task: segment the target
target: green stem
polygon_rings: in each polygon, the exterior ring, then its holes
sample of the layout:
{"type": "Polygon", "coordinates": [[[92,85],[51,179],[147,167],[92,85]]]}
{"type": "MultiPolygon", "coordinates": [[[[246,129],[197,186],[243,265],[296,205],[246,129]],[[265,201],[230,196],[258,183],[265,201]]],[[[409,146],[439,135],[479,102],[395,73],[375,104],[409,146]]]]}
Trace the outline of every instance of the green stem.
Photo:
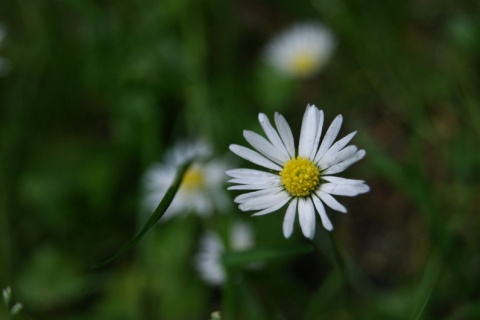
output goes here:
{"type": "Polygon", "coordinates": [[[3,180],[0,184],[0,190],[4,191],[6,192],[0,192],[2,195],[0,199],[0,233],[1,237],[0,246],[0,257],[2,261],[2,273],[3,273],[0,277],[0,283],[7,283],[11,275],[11,260],[12,262],[11,240],[9,212],[8,207],[6,195],[7,189],[3,185],[3,180]]]}
{"type": "Polygon", "coordinates": [[[171,203],[181,184],[184,175],[187,170],[191,164],[193,160],[192,160],[185,163],[178,168],[176,176],[174,181],[165,194],[162,200],[148,220],[142,228],[131,240],[122,247],[114,254],[109,258],[105,260],[95,267],[93,268],[96,269],[102,267],[114,260],[125,253],[129,249],[139,240],[143,237],[143,236],[163,215],[168,208],[171,203]]]}
{"type": "Polygon", "coordinates": [[[348,277],[345,270],[345,264],[343,259],[340,253],[337,245],[332,233],[329,232],[328,234],[334,258],[334,262],[340,273],[346,282],[348,282],[348,277]]]}
{"type": "Polygon", "coordinates": [[[183,41],[182,53],[185,66],[184,90],[187,109],[187,123],[191,132],[199,132],[207,137],[211,137],[211,130],[212,126],[209,99],[209,89],[206,66],[207,52],[207,35],[203,10],[199,2],[192,1],[180,17],[180,25],[182,33],[183,41]]]}
{"type": "Polygon", "coordinates": [[[230,320],[235,319],[235,285],[233,277],[234,270],[231,267],[226,269],[227,273],[227,277],[225,285],[223,289],[222,314],[222,319],[230,320]]]}
{"type": "Polygon", "coordinates": [[[358,316],[355,314],[352,303],[352,294],[355,290],[348,272],[345,262],[342,255],[332,234],[333,233],[328,232],[328,237],[330,241],[330,245],[333,256],[333,261],[339,273],[342,280],[342,284],[341,286],[345,305],[349,307],[350,311],[354,319],[358,319],[358,316]]]}

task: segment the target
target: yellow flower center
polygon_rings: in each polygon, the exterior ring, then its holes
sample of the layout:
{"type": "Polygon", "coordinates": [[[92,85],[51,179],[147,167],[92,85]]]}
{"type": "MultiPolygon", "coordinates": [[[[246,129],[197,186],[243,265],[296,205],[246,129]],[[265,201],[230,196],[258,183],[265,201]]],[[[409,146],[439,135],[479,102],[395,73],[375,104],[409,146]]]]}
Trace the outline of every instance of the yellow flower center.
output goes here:
{"type": "Polygon", "coordinates": [[[305,197],[313,193],[318,187],[320,179],[320,170],[311,160],[299,156],[296,158],[292,158],[286,162],[283,169],[280,173],[282,184],[291,195],[297,197],[305,197]]]}
{"type": "Polygon", "coordinates": [[[293,57],[292,66],[293,72],[298,75],[301,76],[305,76],[309,75],[315,71],[318,65],[318,61],[315,57],[308,53],[302,52],[304,53],[299,53],[293,57]]]}
{"type": "Polygon", "coordinates": [[[182,180],[181,185],[184,188],[188,190],[200,189],[204,187],[205,183],[205,181],[204,174],[202,170],[198,168],[189,168],[185,173],[182,180]]]}

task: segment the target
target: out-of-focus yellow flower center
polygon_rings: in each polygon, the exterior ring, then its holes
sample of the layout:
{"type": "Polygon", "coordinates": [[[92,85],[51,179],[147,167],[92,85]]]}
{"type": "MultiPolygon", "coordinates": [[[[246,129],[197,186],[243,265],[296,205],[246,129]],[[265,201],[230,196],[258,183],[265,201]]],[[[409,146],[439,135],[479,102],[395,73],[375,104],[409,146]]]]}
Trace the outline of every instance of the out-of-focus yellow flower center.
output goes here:
{"type": "Polygon", "coordinates": [[[296,158],[292,158],[286,162],[283,169],[280,173],[282,184],[291,195],[297,197],[305,197],[313,193],[318,187],[320,179],[320,170],[311,160],[299,156],[296,158]]]}
{"type": "Polygon", "coordinates": [[[296,54],[293,58],[292,64],[292,68],[293,72],[299,76],[307,76],[311,74],[315,71],[316,71],[318,64],[318,59],[316,58],[311,54],[306,52],[296,54]]]}
{"type": "Polygon", "coordinates": [[[197,168],[189,168],[185,173],[182,180],[181,186],[186,189],[189,190],[199,189],[203,188],[205,184],[205,180],[203,171],[201,169],[197,168]]]}

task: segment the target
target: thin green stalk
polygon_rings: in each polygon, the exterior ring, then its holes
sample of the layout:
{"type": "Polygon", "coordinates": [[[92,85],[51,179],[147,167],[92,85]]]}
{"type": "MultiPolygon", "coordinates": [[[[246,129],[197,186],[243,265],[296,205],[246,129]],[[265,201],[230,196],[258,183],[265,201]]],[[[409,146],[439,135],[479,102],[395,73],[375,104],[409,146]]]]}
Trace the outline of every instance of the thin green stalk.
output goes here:
{"type": "Polygon", "coordinates": [[[2,195],[0,199],[0,205],[1,209],[0,216],[0,233],[1,237],[0,246],[0,259],[2,260],[2,264],[1,273],[3,273],[0,277],[0,282],[6,283],[9,278],[11,274],[11,256],[12,258],[11,241],[9,211],[7,207],[6,188],[3,187],[3,183],[1,181],[2,185],[0,185],[0,189],[6,192],[0,192],[2,195]]]}
{"type": "Polygon", "coordinates": [[[426,306],[427,305],[432,293],[432,291],[430,291],[424,301],[417,313],[415,317],[411,319],[415,320],[419,320],[421,319],[426,306]]]}
{"type": "Polygon", "coordinates": [[[426,267],[421,280],[413,296],[411,312],[410,319],[415,320],[421,319],[430,298],[439,278],[443,268],[443,262],[444,256],[442,255],[442,251],[437,249],[438,250],[434,251],[426,267]]]}
{"type": "Polygon", "coordinates": [[[345,264],[343,259],[340,253],[337,245],[332,233],[329,232],[328,235],[330,240],[333,256],[334,254],[334,260],[335,264],[343,278],[345,282],[349,282],[345,267],[345,264]]]}
{"type": "MultiPolygon", "coordinates": [[[[343,305],[340,307],[348,311],[353,319],[358,319],[353,308],[351,298],[351,294],[353,291],[353,286],[345,262],[333,236],[331,232],[323,232],[321,239],[320,237],[313,243],[317,246],[317,250],[327,256],[333,266],[333,270],[330,275],[326,278],[324,283],[319,290],[317,295],[326,290],[334,290],[327,293],[333,303],[334,297],[338,296],[343,305]]],[[[315,315],[318,311],[317,307],[319,303],[312,300],[310,303],[310,309],[306,312],[307,319],[315,315]]]]}
{"type": "Polygon", "coordinates": [[[184,88],[186,104],[188,110],[186,115],[189,127],[193,132],[199,132],[207,136],[211,136],[211,130],[212,126],[209,99],[209,88],[206,69],[207,49],[207,40],[205,28],[205,20],[202,7],[200,3],[192,1],[184,11],[180,18],[180,25],[182,33],[183,41],[182,53],[184,61],[185,71],[184,88]]]}
{"type": "MultiPolygon", "coordinates": [[[[231,245],[230,236],[231,229],[228,228],[219,230],[222,238],[223,244],[226,249],[222,256],[221,262],[226,273],[226,277],[224,286],[222,292],[221,311],[221,315],[222,319],[235,319],[237,294],[236,293],[235,273],[237,272],[237,266],[228,264],[226,259],[231,251],[232,249],[231,245]]],[[[231,228],[231,224],[229,227],[231,228]]]]}
{"type": "Polygon", "coordinates": [[[225,285],[222,294],[223,298],[222,305],[222,319],[229,320],[235,319],[235,286],[233,274],[234,272],[233,268],[227,268],[227,277],[225,285]]]}
{"type": "Polygon", "coordinates": [[[328,236],[330,244],[330,248],[333,255],[333,262],[341,278],[342,282],[341,287],[342,289],[344,302],[352,314],[353,319],[358,319],[358,317],[355,313],[352,302],[352,294],[355,290],[348,272],[345,261],[343,257],[331,232],[328,232],[328,236]]]}
{"type": "Polygon", "coordinates": [[[127,243],[122,247],[114,254],[109,258],[105,260],[95,267],[93,268],[96,269],[102,267],[114,260],[125,253],[129,249],[139,240],[140,240],[145,233],[160,219],[168,208],[172,201],[181,184],[183,177],[185,173],[193,161],[188,161],[179,167],[177,173],[176,177],[174,181],[167,191],[165,195],[149,219],[138,233],[127,243]]]}

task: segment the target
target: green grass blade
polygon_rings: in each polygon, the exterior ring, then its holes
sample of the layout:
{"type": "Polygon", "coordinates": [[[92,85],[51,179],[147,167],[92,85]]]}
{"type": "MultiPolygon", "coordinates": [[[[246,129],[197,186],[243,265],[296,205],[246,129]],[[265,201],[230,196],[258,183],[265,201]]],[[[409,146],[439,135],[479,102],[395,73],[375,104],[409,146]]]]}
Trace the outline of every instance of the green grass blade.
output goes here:
{"type": "Polygon", "coordinates": [[[414,318],[411,319],[413,320],[420,320],[424,310],[431,296],[432,292],[432,290],[431,290],[424,301],[422,305],[416,314],[414,318]]]}
{"type": "Polygon", "coordinates": [[[435,286],[440,276],[442,269],[442,263],[443,259],[441,253],[437,252],[434,252],[428,263],[426,267],[420,283],[414,295],[414,299],[412,302],[412,311],[410,319],[415,320],[421,319],[422,315],[424,312],[428,302],[429,301],[435,286]]]}
{"type": "Polygon", "coordinates": [[[93,268],[96,269],[104,266],[121,256],[137,242],[141,239],[144,234],[162,217],[172,201],[179,188],[185,173],[189,167],[192,161],[190,161],[185,163],[179,167],[175,178],[172,184],[168,189],[163,198],[157,207],[148,220],[142,228],[130,241],[123,246],[115,253],[110,257],[106,259],[93,268]]]}

